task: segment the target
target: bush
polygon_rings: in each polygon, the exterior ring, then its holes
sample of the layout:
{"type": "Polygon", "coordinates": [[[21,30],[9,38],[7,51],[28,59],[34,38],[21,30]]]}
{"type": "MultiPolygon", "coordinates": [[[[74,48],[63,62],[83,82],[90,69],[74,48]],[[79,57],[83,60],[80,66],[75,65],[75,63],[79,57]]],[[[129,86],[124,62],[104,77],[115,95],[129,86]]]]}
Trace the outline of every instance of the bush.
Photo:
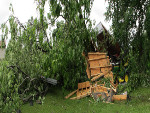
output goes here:
{"type": "Polygon", "coordinates": [[[130,73],[129,82],[128,80],[127,88],[128,92],[130,92],[141,86],[143,87],[147,87],[150,86],[150,75],[148,75],[141,73],[136,74],[138,73],[134,74],[136,73],[132,73],[131,75],[130,73]]]}

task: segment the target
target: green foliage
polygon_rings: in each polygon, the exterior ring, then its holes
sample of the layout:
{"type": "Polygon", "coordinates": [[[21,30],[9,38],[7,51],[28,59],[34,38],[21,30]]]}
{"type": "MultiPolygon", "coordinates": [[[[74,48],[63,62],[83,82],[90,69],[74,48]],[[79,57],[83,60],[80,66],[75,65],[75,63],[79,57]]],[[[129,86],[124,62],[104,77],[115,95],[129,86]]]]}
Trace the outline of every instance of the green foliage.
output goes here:
{"type": "Polygon", "coordinates": [[[105,84],[105,87],[110,87],[111,84],[110,83],[111,78],[104,78],[100,80],[101,85],[102,84],[105,84]]]}
{"type": "Polygon", "coordinates": [[[72,88],[76,87],[78,82],[85,80],[86,76],[85,67],[86,67],[84,58],[82,55],[83,52],[87,54],[88,50],[89,52],[91,48],[91,38],[95,37],[96,35],[92,28],[91,21],[89,20],[89,16],[91,8],[93,1],[88,0],[84,1],[59,1],[55,0],[54,2],[53,0],[49,2],[50,6],[50,11],[51,11],[48,15],[49,18],[52,24],[56,22],[55,21],[58,17],[62,17],[64,21],[57,22],[57,27],[53,32],[52,37],[53,35],[53,48],[50,53],[51,53],[52,57],[51,61],[51,66],[52,68],[49,73],[53,74],[54,77],[55,75],[61,84],[62,84],[63,88],[72,88]]]}
{"type": "Polygon", "coordinates": [[[18,78],[20,77],[12,72],[14,71],[12,71],[8,68],[9,64],[6,60],[0,62],[0,87],[1,85],[0,92],[0,112],[3,113],[10,113],[11,111],[15,111],[14,112],[19,109],[20,109],[20,104],[21,106],[22,102],[20,99],[20,95],[19,97],[18,91],[19,85],[18,85],[20,82],[18,78]]]}
{"type": "Polygon", "coordinates": [[[135,53],[139,53],[138,60],[141,61],[141,59],[140,58],[143,53],[142,51],[143,49],[142,44],[143,46],[143,38],[141,38],[144,31],[144,23],[145,19],[144,17],[146,14],[149,4],[149,0],[144,1],[142,0],[125,1],[121,0],[122,1],[114,0],[108,0],[109,6],[107,7],[106,18],[108,20],[112,19],[112,27],[113,31],[116,41],[118,41],[119,42],[122,49],[125,53],[126,54],[128,55],[129,51],[130,48],[134,49],[135,53]]]}
{"type": "Polygon", "coordinates": [[[137,74],[132,73],[130,76],[127,86],[128,87],[126,87],[128,92],[132,92],[133,91],[137,88],[142,86],[143,87],[149,87],[150,85],[149,81],[150,83],[150,76],[148,75],[143,74],[145,73],[137,74]]]}
{"type": "Polygon", "coordinates": [[[149,25],[150,19],[149,14],[150,16],[149,5],[150,0],[136,0],[126,1],[122,0],[118,1],[119,0],[108,0],[109,6],[107,7],[106,18],[108,20],[112,20],[112,29],[114,36],[115,40],[119,43],[122,50],[121,54],[121,58],[124,60],[125,59],[129,59],[130,78],[129,79],[129,86],[131,90],[143,84],[150,84],[146,81],[148,80],[150,75],[148,72],[149,68],[150,60],[149,51],[150,53],[149,36],[149,29],[150,29],[149,25]]]}
{"type": "MultiPolygon", "coordinates": [[[[89,35],[94,36],[95,34],[95,32],[94,31],[90,32],[90,30],[91,28],[86,30],[86,29],[80,27],[80,29],[75,25],[73,24],[68,26],[67,24],[62,21],[57,23],[57,28],[54,30],[52,35],[54,40],[53,43],[53,48],[50,52],[51,56],[51,61],[49,61],[53,63],[50,63],[52,68],[49,72],[50,73],[57,77],[57,78],[63,86],[65,88],[73,88],[77,86],[77,83],[85,80],[86,76],[85,67],[86,69],[85,59],[82,55],[83,52],[85,51],[89,51],[88,48],[85,48],[85,44],[86,44],[84,41],[87,41],[87,45],[88,43],[89,44],[87,40],[86,40],[87,36],[89,35]],[[87,33],[88,30],[88,35],[86,33],[87,33]],[[68,30],[69,28],[69,32],[68,30]]],[[[90,47],[89,48],[90,50],[90,47]]]]}
{"type": "MultiPolygon", "coordinates": [[[[25,102],[27,101],[39,99],[43,101],[43,97],[48,89],[49,86],[42,77],[49,78],[53,78],[58,80],[60,87],[65,88],[73,88],[77,86],[77,83],[86,79],[87,79],[85,69],[86,66],[84,57],[82,55],[83,52],[86,53],[91,50],[90,45],[91,38],[95,38],[96,34],[92,28],[92,25],[89,16],[91,8],[93,1],[89,0],[80,1],[66,0],[68,1],[50,0],[49,2],[50,8],[50,12],[47,14],[48,18],[44,16],[44,8],[46,0],[36,0],[37,4],[38,4],[37,8],[39,12],[39,18],[35,18],[31,17],[25,25],[20,22],[17,17],[14,16],[12,5],[9,7],[12,12],[8,20],[10,28],[9,30],[5,23],[2,25],[3,35],[3,39],[7,39],[9,32],[11,36],[11,39],[6,50],[6,54],[5,59],[8,63],[7,66],[2,64],[1,68],[8,68],[5,76],[1,80],[3,81],[8,78],[10,78],[10,84],[15,84],[10,91],[4,93],[1,98],[6,94],[9,93],[9,98],[14,98],[11,103],[15,101],[18,106],[10,107],[9,99],[7,102],[0,104],[6,109],[9,107],[10,112],[14,110],[19,109],[20,102],[25,102]],[[55,25],[55,21],[60,17],[63,17],[64,22],[58,22],[57,27],[53,32],[52,38],[47,31],[49,27],[55,25]],[[11,79],[9,73],[13,75],[11,79]],[[48,37],[52,39],[50,42],[48,37]],[[50,21],[52,23],[47,23],[50,21]]],[[[4,88],[6,83],[1,84],[4,88]]],[[[2,112],[7,112],[6,110],[2,112]]]]}

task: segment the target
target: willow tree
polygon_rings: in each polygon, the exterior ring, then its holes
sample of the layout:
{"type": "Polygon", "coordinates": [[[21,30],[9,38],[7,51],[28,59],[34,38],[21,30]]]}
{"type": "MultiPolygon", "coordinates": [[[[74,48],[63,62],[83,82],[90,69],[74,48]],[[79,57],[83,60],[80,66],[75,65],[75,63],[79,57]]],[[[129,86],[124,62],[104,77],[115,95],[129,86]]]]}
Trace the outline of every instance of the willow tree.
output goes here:
{"type": "Polygon", "coordinates": [[[112,28],[115,39],[119,42],[122,49],[122,51],[125,56],[128,55],[129,55],[129,51],[132,50],[133,54],[132,55],[137,59],[136,63],[137,62],[141,65],[137,65],[141,68],[145,65],[143,64],[142,63],[143,59],[142,58],[143,53],[144,55],[144,50],[143,46],[144,44],[144,40],[143,36],[145,25],[145,19],[147,15],[146,16],[149,6],[149,0],[127,0],[129,1],[123,0],[107,0],[109,5],[107,8],[106,17],[107,20],[112,20],[112,28]]]}
{"type": "Polygon", "coordinates": [[[2,112],[9,112],[17,110],[22,102],[39,99],[45,95],[47,90],[49,86],[47,82],[48,78],[53,78],[58,80],[60,87],[67,88],[72,88],[76,87],[78,81],[85,80],[86,75],[85,68],[86,67],[84,58],[82,55],[83,52],[87,53],[90,49],[90,39],[95,37],[95,32],[93,31],[91,22],[89,18],[90,13],[93,2],[93,0],[81,0],[83,1],[75,0],[36,0],[37,5],[37,9],[39,12],[39,18],[35,18],[31,17],[26,24],[22,24],[14,15],[12,5],[10,9],[12,13],[9,18],[7,22],[10,26],[8,28],[6,23],[1,26],[3,34],[3,40],[8,38],[8,33],[10,33],[11,38],[6,51],[6,58],[1,64],[0,70],[3,72],[0,75],[0,84],[2,88],[0,90],[0,107],[2,112]],[[48,29],[56,24],[56,21],[59,21],[59,17],[63,18],[64,24],[57,27],[57,31],[53,38],[48,31],[48,29]],[[44,6],[48,1],[50,9],[46,17],[45,15],[44,6]],[[10,85],[6,85],[8,81],[10,85]]]}

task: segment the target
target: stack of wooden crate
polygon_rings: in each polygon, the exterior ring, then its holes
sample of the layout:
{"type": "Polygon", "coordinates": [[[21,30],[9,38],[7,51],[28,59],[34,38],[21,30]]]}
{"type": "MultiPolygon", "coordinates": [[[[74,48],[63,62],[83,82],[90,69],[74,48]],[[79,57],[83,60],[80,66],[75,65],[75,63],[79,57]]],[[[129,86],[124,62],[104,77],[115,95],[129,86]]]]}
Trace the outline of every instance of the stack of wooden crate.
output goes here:
{"type": "Polygon", "coordinates": [[[91,81],[94,81],[98,79],[103,76],[106,77],[110,77],[113,82],[113,74],[111,70],[112,70],[112,65],[110,64],[109,55],[108,57],[106,53],[95,52],[93,53],[88,53],[88,57],[86,58],[87,60],[87,69],[86,71],[89,79],[91,79],[91,81]]]}

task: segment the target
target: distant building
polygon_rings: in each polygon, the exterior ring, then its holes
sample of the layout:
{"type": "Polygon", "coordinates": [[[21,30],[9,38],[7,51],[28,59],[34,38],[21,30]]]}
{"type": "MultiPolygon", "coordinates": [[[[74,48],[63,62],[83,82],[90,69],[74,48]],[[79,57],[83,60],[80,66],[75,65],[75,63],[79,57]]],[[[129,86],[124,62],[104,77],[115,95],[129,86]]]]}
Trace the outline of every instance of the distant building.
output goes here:
{"type": "Polygon", "coordinates": [[[6,46],[5,41],[3,44],[2,41],[0,41],[0,59],[3,59],[5,56],[5,50],[6,46]]]}
{"type": "Polygon", "coordinates": [[[120,54],[120,47],[118,43],[116,42],[114,45],[110,39],[111,38],[113,38],[101,22],[99,22],[97,26],[96,25],[95,30],[99,31],[98,32],[97,39],[97,41],[94,45],[93,43],[95,50],[95,51],[102,52],[108,52],[108,54],[109,56],[118,55],[120,54]]]}

